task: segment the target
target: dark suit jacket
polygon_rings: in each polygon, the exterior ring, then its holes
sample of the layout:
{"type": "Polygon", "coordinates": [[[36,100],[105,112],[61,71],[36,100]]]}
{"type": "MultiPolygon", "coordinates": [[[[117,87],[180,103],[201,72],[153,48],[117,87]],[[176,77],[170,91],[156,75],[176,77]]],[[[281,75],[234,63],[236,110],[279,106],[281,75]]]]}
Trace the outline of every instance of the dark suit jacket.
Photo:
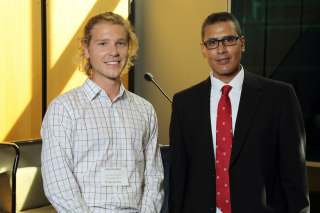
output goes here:
{"type": "MultiPolygon", "coordinates": [[[[292,212],[309,212],[309,204],[305,156],[305,134],[300,107],[294,91],[291,85],[257,76],[245,71],[244,79],[234,134],[229,171],[231,203],[233,213],[292,212]]],[[[169,207],[169,213],[210,213],[216,211],[215,166],[210,116],[210,98],[211,82],[209,78],[204,81],[190,88],[176,94],[173,99],[171,123],[170,128],[170,146],[169,207]]]]}

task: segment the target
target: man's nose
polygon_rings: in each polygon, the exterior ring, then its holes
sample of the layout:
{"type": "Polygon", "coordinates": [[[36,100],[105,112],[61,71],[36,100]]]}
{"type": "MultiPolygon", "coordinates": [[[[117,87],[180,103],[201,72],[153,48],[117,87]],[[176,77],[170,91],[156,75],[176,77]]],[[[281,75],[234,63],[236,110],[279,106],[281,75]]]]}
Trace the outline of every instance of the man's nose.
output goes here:
{"type": "Polygon", "coordinates": [[[110,55],[115,56],[119,55],[118,49],[116,45],[117,44],[113,44],[109,46],[111,47],[110,48],[109,51],[110,55]]]}
{"type": "Polygon", "coordinates": [[[216,48],[219,54],[221,54],[227,52],[227,48],[226,47],[223,43],[222,41],[218,41],[219,43],[218,42],[218,47],[216,48]]]}

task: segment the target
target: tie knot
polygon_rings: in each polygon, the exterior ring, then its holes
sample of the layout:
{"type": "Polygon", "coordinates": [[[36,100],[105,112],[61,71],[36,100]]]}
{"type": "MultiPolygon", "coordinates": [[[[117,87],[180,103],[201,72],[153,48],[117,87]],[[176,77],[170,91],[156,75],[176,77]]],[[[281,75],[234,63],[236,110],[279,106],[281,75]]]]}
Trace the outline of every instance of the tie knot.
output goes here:
{"type": "Polygon", "coordinates": [[[228,96],[228,95],[232,88],[230,85],[226,85],[222,87],[221,92],[222,90],[222,95],[227,96],[228,96]]]}

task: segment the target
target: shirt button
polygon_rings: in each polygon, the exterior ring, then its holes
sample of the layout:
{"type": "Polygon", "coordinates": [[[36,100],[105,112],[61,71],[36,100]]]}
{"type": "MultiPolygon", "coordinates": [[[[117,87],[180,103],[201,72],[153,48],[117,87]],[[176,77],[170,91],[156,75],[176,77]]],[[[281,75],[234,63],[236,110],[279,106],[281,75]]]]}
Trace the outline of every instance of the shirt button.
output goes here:
{"type": "Polygon", "coordinates": [[[211,211],[214,211],[215,208],[213,207],[212,206],[211,211]]]}

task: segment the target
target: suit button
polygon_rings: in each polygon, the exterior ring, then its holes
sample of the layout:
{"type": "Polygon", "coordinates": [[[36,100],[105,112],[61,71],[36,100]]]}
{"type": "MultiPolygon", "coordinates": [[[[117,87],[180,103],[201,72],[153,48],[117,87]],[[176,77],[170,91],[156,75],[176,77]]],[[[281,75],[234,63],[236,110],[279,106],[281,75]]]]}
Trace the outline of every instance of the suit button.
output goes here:
{"type": "Polygon", "coordinates": [[[212,206],[211,211],[214,211],[215,208],[213,207],[212,206]]]}

